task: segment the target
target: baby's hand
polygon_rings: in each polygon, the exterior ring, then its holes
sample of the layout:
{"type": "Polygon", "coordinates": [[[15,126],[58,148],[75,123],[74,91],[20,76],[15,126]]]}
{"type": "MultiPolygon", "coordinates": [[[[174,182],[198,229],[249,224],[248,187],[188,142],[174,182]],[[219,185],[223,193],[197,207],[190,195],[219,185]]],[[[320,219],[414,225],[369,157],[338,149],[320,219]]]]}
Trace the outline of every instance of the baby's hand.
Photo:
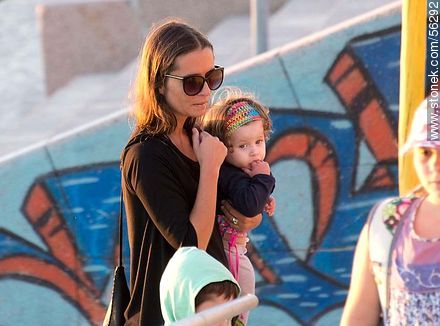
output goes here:
{"type": "Polygon", "coordinates": [[[269,216],[273,216],[275,212],[276,206],[276,201],[274,197],[272,196],[270,196],[264,208],[264,210],[269,216]]]}
{"type": "Polygon", "coordinates": [[[264,161],[254,161],[253,163],[252,161],[250,168],[243,168],[243,171],[249,175],[251,177],[256,176],[254,175],[261,174],[270,175],[270,167],[268,163],[264,161]]]}

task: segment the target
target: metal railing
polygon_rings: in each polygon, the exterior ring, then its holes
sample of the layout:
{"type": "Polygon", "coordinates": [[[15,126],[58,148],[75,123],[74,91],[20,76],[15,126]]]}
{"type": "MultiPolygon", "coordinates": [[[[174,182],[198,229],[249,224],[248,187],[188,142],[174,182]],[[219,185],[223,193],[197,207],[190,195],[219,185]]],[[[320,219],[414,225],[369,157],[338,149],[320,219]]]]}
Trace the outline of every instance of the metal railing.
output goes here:
{"type": "Polygon", "coordinates": [[[184,319],[172,324],[172,326],[209,326],[223,321],[232,319],[234,317],[250,310],[254,308],[258,305],[258,298],[254,295],[248,294],[223,304],[204,310],[190,317],[184,319]]]}

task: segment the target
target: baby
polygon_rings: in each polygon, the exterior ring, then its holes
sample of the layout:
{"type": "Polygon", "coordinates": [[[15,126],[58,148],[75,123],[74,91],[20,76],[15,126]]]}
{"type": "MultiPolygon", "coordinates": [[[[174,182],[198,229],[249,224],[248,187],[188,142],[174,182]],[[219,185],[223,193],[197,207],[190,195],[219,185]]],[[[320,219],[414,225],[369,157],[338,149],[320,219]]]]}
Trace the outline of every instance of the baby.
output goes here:
{"type": "MultiPolygon", "coordinates": [[[[251,263],[246,254],[247,234],[238,230],[238,220],[234,218],[228,222],[223,214],[221,208],[221,202],[226,199],[243,215],[252,217],[266,211],[270,217],[274,214],[276,204],[275,200],[271,195],[275,185],[275,180],[271,173],[269,164],[264,161],[266,153],[266,142],[271,131],[271,121],[268,113],[268,109],[259,103],[250,95],[239,91],[227,90],[225,98],[216,102],[203,118],[201,127],[210,134],[219,138],[229,149],[225,161],[220,170],[218,185],[217,206],[217,217],[223,239],[225,251],[228,257],[230,270],[239,283],[243,293],[255,294],[255,274],[251,263]]],[[[240,316],[240,320],[246,325],[248,315],[240,316]]]]}

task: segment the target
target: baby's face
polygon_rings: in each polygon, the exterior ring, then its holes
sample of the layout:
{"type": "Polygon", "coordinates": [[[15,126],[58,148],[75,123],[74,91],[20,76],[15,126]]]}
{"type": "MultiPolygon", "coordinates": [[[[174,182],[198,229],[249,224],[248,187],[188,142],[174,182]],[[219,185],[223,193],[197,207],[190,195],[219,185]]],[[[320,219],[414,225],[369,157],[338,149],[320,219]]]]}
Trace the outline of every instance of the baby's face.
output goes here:
{"type": "Polygon", "coordinates": [[[266,153],[266,149],[264,133],[263,120],[253,121],[233,131],[229,138],[228,153],[226,159],[227,162],[239,168],[250,168],[252,162],[264,160],[266,153]]]}

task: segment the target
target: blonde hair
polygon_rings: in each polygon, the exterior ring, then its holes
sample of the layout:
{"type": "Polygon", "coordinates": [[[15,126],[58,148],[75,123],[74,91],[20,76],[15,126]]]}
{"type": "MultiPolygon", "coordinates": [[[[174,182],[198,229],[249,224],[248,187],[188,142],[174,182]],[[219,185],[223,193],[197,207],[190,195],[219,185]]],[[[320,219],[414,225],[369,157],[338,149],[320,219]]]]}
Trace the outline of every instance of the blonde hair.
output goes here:
{"type": "Polygon", "coordinates": [[[406,196],[410,196],[423,197],[428,195],[428,193],[424,187],[423,188],[422,184],[418,184],[417,186],[410,190],[408,194],[404,195],[406,196]]]}
{"type": "Polygon", "coordinates": [[[264,131],[265,140],[269,139],[270,134],[272,131],[272,122],[270,118],[268,108],[257,101],[252,93],[244,92],[237,88],[225,88],[220,94],[215,102],[204,116],[199,121],[201,128],[212,135],[218,137],[225,145],[229,145],[229,139],[226,128],[226,118],[228,110],[236,103],[241,102],[245,102],[253,107],[258,113],[262,119],[264,131]]]}
{"type": "MultiPolygon", "coordinates": [[[[175,61],[178,56],[183,55],[195,50],[207,48],[213,49],[212,45],[206,37],[201,33],[181,20],[175,19],[171,19],[154,26],[146,38],[140,57],[136,80],[131,93],[131,98],[133,102],[133,110],[132,114],[135,119],[135,127],[134,134],[142,131],[153,135],[156,134],[168,134],[174,131],[177,125],[177,120],[162,94],[161,95],[160,90],[165,84],[165,75],[170,72],[175,68],[175,61]]],[[[188,131],[194,126],[195,118],[188,118],[184,126],[188,131]]]]}

